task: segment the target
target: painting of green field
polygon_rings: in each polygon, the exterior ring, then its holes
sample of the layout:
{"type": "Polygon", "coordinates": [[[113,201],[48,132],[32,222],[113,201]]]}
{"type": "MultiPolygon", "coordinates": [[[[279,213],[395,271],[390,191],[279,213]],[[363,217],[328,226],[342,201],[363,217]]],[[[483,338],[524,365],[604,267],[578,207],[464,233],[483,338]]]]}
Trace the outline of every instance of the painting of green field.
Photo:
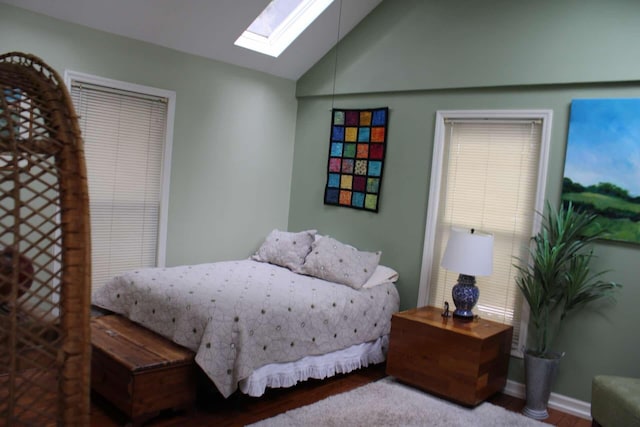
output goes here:
{"type": "Polygon", "coordinates": [[[609,196],[595,193],[563,193],[562,198],[563,202],[571,202],[576,206],[595,213],[613,211],[630,213],[626,216],[614,218],[599,214],[596,223],[590,232],[594,232],[601,228],[606,230],[605,238],[611,240],[640,243],[640,221],[632,221],[633,216],[640,216],[640,204],[630,202],[609,196]]]}
{"type": "Polygon", "coordinates": [[[572,202],[577,208],[597,214],[597,223],[593,229],[602,228],[607,232],[605,239],[640,244],[640,98],[619,98],[615,99],[580,99],[572,100],[562,194],[563,203],[572,202]]]}

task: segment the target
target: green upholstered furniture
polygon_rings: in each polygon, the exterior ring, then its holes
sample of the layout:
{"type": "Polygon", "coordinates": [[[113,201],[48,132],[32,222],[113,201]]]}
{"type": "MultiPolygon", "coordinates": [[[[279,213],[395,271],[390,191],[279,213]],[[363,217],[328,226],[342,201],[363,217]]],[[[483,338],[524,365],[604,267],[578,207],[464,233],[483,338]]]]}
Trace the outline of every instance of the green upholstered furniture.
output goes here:
{"type": "Polygon", "coordinates": [[[640,378],[633,378],[603,375],[599,375],[594,377],[592,384],[591,414],[594,421],[594,426],[611,427],[640,427],[640,378]]]}

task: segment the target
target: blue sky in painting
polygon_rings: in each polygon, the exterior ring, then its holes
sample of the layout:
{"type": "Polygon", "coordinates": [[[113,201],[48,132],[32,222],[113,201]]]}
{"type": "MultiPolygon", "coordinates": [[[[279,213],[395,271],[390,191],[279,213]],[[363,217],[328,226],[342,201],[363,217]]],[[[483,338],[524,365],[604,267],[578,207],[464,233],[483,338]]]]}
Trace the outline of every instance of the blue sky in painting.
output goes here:
{"type": "Polygon", "coordinates": [[[631,196],[640,196],[640,99],[581,99],[572,101],[567,152],[564,175],[573,181],[585,186],[605,182],[609,182],[627,190],[631,196]]]}

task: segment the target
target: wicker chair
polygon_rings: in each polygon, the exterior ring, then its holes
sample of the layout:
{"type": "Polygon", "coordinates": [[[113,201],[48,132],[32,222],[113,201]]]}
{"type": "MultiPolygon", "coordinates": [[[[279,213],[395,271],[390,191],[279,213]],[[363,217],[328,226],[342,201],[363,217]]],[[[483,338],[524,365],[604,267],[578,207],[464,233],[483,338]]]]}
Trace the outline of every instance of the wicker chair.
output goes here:
{"type": "Polygon", "coordinates": [[[37,57],[14,52],[0,55],[0,425],[67,426],[89,426],[90,340],[89,318],[90,302],[90,242],[87,185],[83,147],[76,116],[67,91],[59,75],[37,57]]]}

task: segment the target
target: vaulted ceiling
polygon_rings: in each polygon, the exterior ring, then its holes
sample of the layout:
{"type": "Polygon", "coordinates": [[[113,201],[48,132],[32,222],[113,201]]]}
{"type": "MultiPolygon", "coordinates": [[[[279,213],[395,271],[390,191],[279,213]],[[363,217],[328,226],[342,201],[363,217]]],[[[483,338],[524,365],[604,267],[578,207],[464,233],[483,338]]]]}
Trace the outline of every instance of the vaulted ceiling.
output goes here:
{"type": "Polygon", "coordinates": [[[5,3],[47,15],[55,18],[196,55],[233,64],[293,80],[297,80],[321,58],[343,37],[357,25],[365,16],[383,0],[336,0],[278,58],[256,53],[233,45],[236,39],[268,4],[270,0],[0,0],[5,3]]]}

